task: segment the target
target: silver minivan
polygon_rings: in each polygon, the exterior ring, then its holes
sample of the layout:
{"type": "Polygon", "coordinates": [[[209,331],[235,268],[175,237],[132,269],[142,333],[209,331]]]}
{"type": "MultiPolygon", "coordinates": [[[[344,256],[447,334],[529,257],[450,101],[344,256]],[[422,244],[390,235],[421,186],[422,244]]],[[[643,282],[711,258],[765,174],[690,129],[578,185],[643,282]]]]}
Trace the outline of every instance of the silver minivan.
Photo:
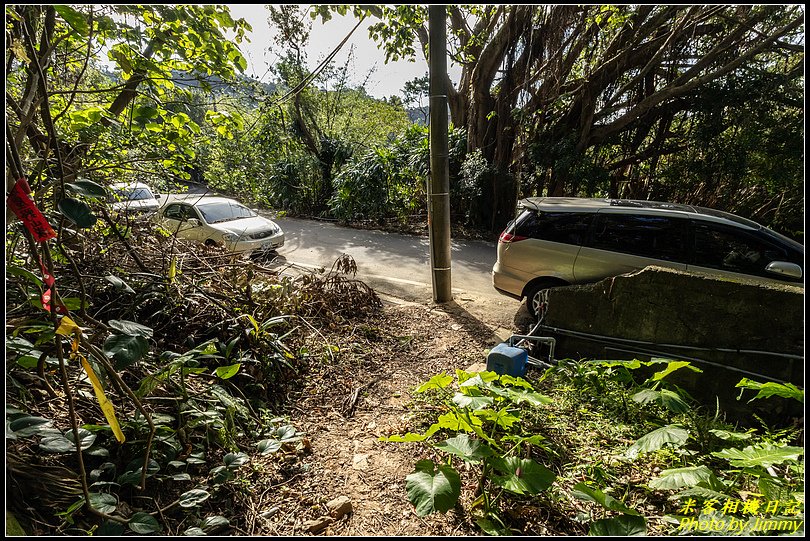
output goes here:
{"type": "Polygon", "coordinates": [[[803,286],[804,246],[754,222],[725,212],[690,205],[634,200],[543,197],[520,200],[518,207],[518,216],[507,225],[498,242],[497,259],[492,272],[493,286],[501,293],[519,299],[526,298],[529,312],[537,317],[543,308],[543,290],[557,286],[595,282],[604,278],[635,271],[651,265],[662,266],[684,271],[699,271],[803,286]]]}

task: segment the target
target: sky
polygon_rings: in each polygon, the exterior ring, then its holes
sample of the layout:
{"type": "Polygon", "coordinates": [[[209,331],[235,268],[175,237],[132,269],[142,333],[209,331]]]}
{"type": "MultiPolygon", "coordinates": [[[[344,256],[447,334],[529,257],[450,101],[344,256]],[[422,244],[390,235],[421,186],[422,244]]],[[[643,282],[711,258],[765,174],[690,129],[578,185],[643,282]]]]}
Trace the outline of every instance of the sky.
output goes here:
{"type": "MultiPolygon", "coordinates": [[[[345,63],[349,53],[350,46],[354,45],[354,61],[350,68],[353,84],[361,84],[366,79],[366,90],[370,95],[378,98],[399,95],[405,83],[415,78],[424,76],[428,71],[427,62],[421,57],[414,62],[402,61],[385,63],[385,55],[368,36],[368,28],[375,20],[369,19],[364,21],[334,59],[337,66],[345,63]]],[[[279,49],[272,39],[273,34],[267,22],[268,12],[264,5],[228,4],[232,18],[244,18],[254,29],[249,35],[250,42],[238,44],[248,62],[245,75],[254,75],[265,82],[270,81],[272,76],[267,70],[278,58],[279,49]]],[[[358,22],[351,15],[343,16],[334,14],[332,19],[325,24],[320,23],[320,18],[313,21],[307,56],[308,68],[313,69],[338,45],[358,22]]],[[[312,20],[307,16],[306,21],[312,20]]]]}

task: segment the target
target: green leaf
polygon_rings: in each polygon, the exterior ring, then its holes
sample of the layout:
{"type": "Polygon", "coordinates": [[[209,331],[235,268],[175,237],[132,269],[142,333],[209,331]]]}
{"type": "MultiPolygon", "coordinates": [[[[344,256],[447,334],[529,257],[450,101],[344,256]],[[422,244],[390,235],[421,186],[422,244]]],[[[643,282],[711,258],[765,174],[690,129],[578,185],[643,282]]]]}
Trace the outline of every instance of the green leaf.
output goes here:
{"type": "Polygon", "coordinates": [[[260,454],[264,455],[276,452],[282,447],[282,442],[278,440],[274,439],[264,439],[259,441],[256,445],[260,454]]]}
{"type": "Polygon", "coordinates": [[[89,27],[83,14],[68,6],[64,5],[55,5],[54,8],[64,21],[79,34],[83,36],[87,36],[89,32],[89,27]]]}
{"type": "Polygon", "coordinates": [[[128,367],[142,358],[149,351],[149,343],[142,336],[124,335],[112,335],[105,340],[103,347],[105,353],[115,360],[115,368],[119,370],[128,367]]]}
{"type": "Polygon", "coordinates": [[[493,536],[508,536],[513,533],[501,523],[500,519],[493,520],[493,513],[489,513],[486,517],[479,517],[475,519],[476,524],[487,534],[493,536]]]}
{"type": "Polygon", "coordinates": [[[460,495],[461,484],[459,475],[455,469],[446,465],[440,465],[437,472],[434,462],[430,460],[421,460],[416,465],[416,471],[406,477],[406,489],[409,501],[415,506],[415,510],[418,516],[422,517],[437,511],[444,513],[454,507],[460,495]]]}
{"type": "Polygon", "coordinates": [[[40,417],[25,415],[10,422],[9,429],[18,437],[26,437],[40,433],[42,430],[50,428],[52,424],[51,420],[40,417]]]}
{"type": "Polygon", "coordinates": [[[91,197],[103,199],[106,198],[107,194],[106,188],[92,181],[81,179],[71,183],[65,183],[65,187],[74,193],[91,197]]]}
{"type": "Polygon", "coordinates": [[[76,224],[79,228],[90,228],[96,223],[97,219],[87,204],[78,200],[67,197],[60,200],[58,204],[58,208],[62,214],[76,224]]]}
{"type": "Polygon", "coordinates": [[[650,389],[644,389],[631,396],[634,401],[641,404],[646,404],[654,402],[675,413],[684,413],[690,410],[690,406],[679,394],[667,389],[663,389],[659,391],[650,389]]]}
{"type": "Polygon", "coordinates": [[[626,451],[625,457],[631,459],[636,458],[639,453],[651,452],[659,450],[666,446],[671,446],[676,448],[682,446],[687,440],[689,436],[689,432],[678,425],[667,425],[651,432],[640,438],[626,451]]]}
{"type": "Polygon", "coordinates": [[[195,507],[210,497],[210,493],[202,489],[193,489],[182,494],[179,498],[179,506],[186,508],[195,507]]]}
{"type": "Polygon", "coordinates": [[[492,397],[482,396],[469,396],[462,393],[456,393],[453,398],[453,402],[462,408],[467,408],[472,410],[476,410],[486,408],[490,406],[494,403],[494,399],[492,397]]]}
{"type": "Polygon", "coordinates": [[[435,444],[435,447],[440,449],[448,453],[461,457],[463,460],[471,462],[478,462],[485,458],[494,454],[493,450],[488,446],[480,441],[472,438],[466,434],[460,434],[456,436],[448,439],[441,443],[435,444]]]}
{"type": "Polygon", "coordinates": [[[638,512],[628,507],[622,502],[605,493],[598,489],[592,488],[582,482],[574,486],[571,495],[580,500],[593,502],[597,503],[606,509],[612,511],[617,511],[631,515],[639,515],[638,512]]]}
{"type": "MultiPolygon", "coordinates": [[[[79,428],[78,433],[80,440],[80,448],[83,450],[90,448],[95,441],[97,436],[91,432],[83,428],[79,428]]],[[[64,435],[72,444],[75,444],[75,438],[73,430],[67,430],[64,435]]]]}
{"type": "Polygon", "coordinates": [[[422,393],[428,390],[433,389],[441,389],[446,387],[453,382],[453,377],[443,372],[442,373],[434,376],[429,380],[418,387],[414,392],[422,393]]]}
{"type": "MultiPolygon", "coordinates": [[[[749,403],[754,400],[773,396],[777,396],[794,399],[804,404],[804,391],[798,388],[791,383],[784,384],[772,382],[760,383],[744,377],[736,386],[745,389],[749,389],[758,391],[757,395],[750,399],[749,403]]],[[[738,399],[742,398],[742,390],[738,399]]]]}
{"type": "Polygon", "coordinates": [[[507,429],[511,428],[514,424],[520,420],[520,418],[514,415],[508,410],[503,408],[497,412],[488,409],[484,410],[477,410],[472,413],[476,416],[492,422],[497,426],[507,429]]]}
{"type": "Polygon", "coordinates": [[[648,485],[653,489],[664,490],[669,490],[678,489],[684,487],[693,487],[702,483],[707,486],[713,485],[717,482],[713,472],[709,468],[704,465],[697,466],[669,469],[662,471],[659,477],[651,480],[648,485]]]}
{"type": "Polygon", "coordinates": [[[557,477],[552,471],[531,459],[522,459],[518,457],[506,457],[508,458],[495,460],[493,464],[496,470],[504,474],[503,476],[496,476],[492,478],[493,483],[513,493],[535,495],[549,488],[557,477]]]}
{"type": "Polygon", "coordinates": [[[213,533],[229,526],[230,524],[229,520],[222,516],[217,515],[215,516],[207,517],[201,522],[200,527],[205,533],[213,533]]]}
{"type": "Polygon", "coordinates": [[[175,481],[189,481],[192,479],[189,473],[178,473],[170,476],[171,479],[175,481]]]}
{"type": "Polygon", "coordinates": [[[75,451],[75,444],[62,435],[50,435],[52,436],[43,437],[39,445],[43,451],[55,453],[65,453],[75,451]]]}
{"type": "Polygon", "coordinates": [[[113,285],[115,289],[129,293],[135,293],[135,291],[125,282],[121,278],[111,275],[105,276],[105,278],[108,281],[113,285]]]}
{"type": "Polygon", "coordinates": [[[742,433],[734,432],[718,429],[710,429],[709,432],[719,438],[728,441],[742,441],[750,439],[753,435],[750,433],[742,433]]]}
{"type": "Polygon", "coordinates": [[[13,275],[18,276],[22,278],[39,287],[43,286],[42,280],[33,273],[24,268],[12,265],[6,266],[6,272],[13,275]]]}
{"type": "Polygon", "coordinates": [[[506,374],[501,376],[500,376],[499,380],[502,385],[507,385],[524,388],[530,391],[534,390],[531,384],[527,381],[521,377],[516,377],[506,374]]]}
{"type": "Polygon", "coordinates": [[[231,469],[231,468],[235,469],[249,462],[249,457],[244,453],[229,453],[224,456],[223,461],[227,468],[231,469]]]}
{"type": "Polygon", "coordinates": [[[670,361],[664,370],[654,373],[652,377],[648,381],[652,382],[661,380],[670,374],[682,368],[688,368],[693,371],[698,372],[702,372],[702,370],[691,365],[690,361],[670,361]]]}
{"type": "Polygon", "coordinates": [[[589,530],[589,535],[593,536],[608,537],[642,536],[646,535],[646,521],[642,516],[622,515],[617,517],[598,520],[592,523],[589,530]]]}
{"type": "Polygon", "coordinates": [[[102,493],[90,493],[89,496],[90,506],[98,511],[102,513],[109,514],[113,513],[117,507],[117,501],[115,497],[110,494],[102,493]]]}
{"type": "Polygon", "coordinates": [[[144,512],[138,512],[133,514],[128,523],[129,528],[133,530],[134,532],[145,535],[161,531],[161,526],[154,517],[144,512]]]}
{"type": "Polygon", "coordinates": [[[153,334],[153,329],[144,325],[134,322],[126,320],[109,320],[108,325],[115,330],[123,334],[134,336],[141,336],[148,339],[152,338],[153,334]]]}
{"type": "Polygon", "coordinates": [[[228,379],[232,377],[237,374],[241,366],[241,363],[236,363],[231,365],[216,367],[215,372],[216,376],[222,379],[228,379]]]}
{"type": "Polygon", "coordinates": [[[803,448],[788,446],[776,446],[772,444],[763,444],[765,445],[755,447],[749,446],[742,450],[731,448],[716,452],[711,455],[728,460],[733,467],[760,467],[767,468],[773,465],[791,461],[797,461],[803,453],[803,448]]]}
{"type": "Polygon", "coordinates": [[[533,406],[538,406],[547,405],[553,403],[553,399],[540,393],[518,389],[512,389],[510,388],[506,390],[508,396],[514,403],[519,404],[526,402],[533,406]]]}
{"type": "Polygon", "coordinates": [[[716,499],[719,501],[730,498],[730,496],[721,492],[701,486],[696,486],[682,491],[673,496],[671,499],[681,499],[693,497],[699,498],[702,501],[716,499]]]}

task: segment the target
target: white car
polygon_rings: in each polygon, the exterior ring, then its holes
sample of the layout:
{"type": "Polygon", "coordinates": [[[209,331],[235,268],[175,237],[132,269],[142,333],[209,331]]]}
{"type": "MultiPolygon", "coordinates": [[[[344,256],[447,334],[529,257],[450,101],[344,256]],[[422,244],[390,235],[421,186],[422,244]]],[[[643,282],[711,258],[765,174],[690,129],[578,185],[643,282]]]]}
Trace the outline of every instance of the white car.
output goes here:
{"type": "Polygon", "coordinates": [[[136,181],[134,182],[121,182],[110,185],[110,202],[111,208],[116,211],[129,213],[150,212],[154,212],[159,208],[160,204],[155,195],[147,184],[136,181]]]}
{"type": "Polygon", "coordinates": [[[217,196],[186,195],[181,197],[168,196],[164,206],[157,212],[155,219],[163,227],[180,238],[198,241],[210,246],[220,245],[235,253],[262,252],[274,251],[284,245],[284,233],[276,223],[259,215],[235,200],[217,196]]]}

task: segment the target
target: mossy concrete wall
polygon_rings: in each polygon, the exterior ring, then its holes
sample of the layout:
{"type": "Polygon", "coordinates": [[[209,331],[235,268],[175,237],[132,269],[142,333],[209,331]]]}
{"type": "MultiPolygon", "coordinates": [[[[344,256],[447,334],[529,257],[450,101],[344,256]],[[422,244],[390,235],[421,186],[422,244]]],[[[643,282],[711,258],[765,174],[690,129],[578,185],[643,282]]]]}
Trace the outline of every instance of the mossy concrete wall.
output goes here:
{"type": "MultiPolygon", "coordinates": [[[[804,386],[804,290],[800,287],[780,284],[768,285],[743,279],[729,279],[706,274],[691,274],[658,267],[649,267],[638,272],[606,279],[594,284],[550,289],[545,325],[578,332],[657,344],[639,344],[625,348],[558,334],[556,357],[561,358],[646,358],[667,356],[652,354],[653,350],[680,354],[695,359],[693,365],[703,370],[702,375],[681,369],[673,381],[712,407],[718,397],[723,406],[738,419],[751,413],[795,415],[801,411],[787,400],[769,399],[767,407],[759,407],[763,400],[757,400],[750,406],[736,399],[740,390],[734,387],[744,377],[760,381],[777,380],[804,386]],[[649,351],[647,356],[619,350],[635,348],[649,351]]],[[[748,399],[755,394],[751,391],[745,391],[748,399]]]]}

